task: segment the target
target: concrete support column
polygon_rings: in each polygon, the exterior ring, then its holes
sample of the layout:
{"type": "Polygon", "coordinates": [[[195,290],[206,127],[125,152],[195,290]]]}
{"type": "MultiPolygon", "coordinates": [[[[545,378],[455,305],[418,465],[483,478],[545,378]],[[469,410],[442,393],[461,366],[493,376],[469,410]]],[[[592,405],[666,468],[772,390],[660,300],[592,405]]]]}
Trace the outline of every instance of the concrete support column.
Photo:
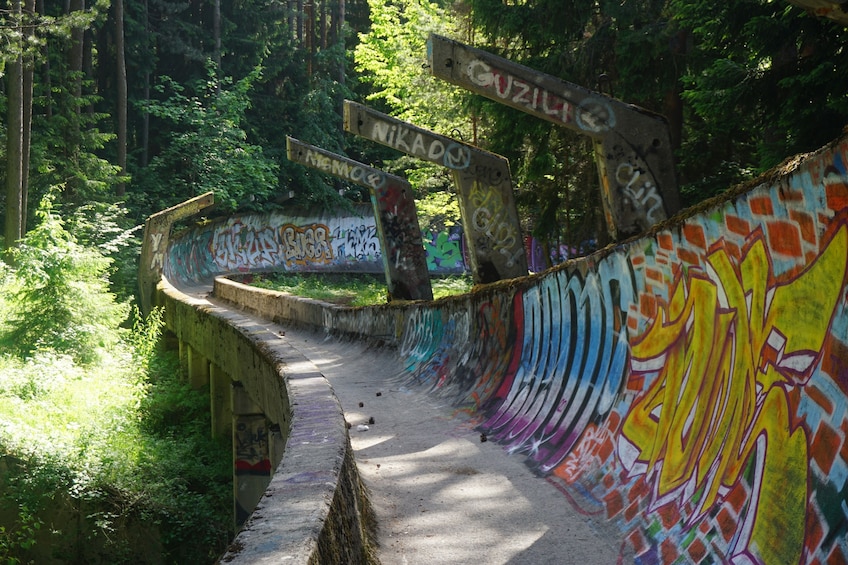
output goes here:
{"type": "Polygon", "coordinates": [[[188,352],[190,345],[179,339],[178,346],[179,362],[181,374],[185,375],[188,371],[188,352]]]}
{"type": "Polygon", "coordinates": [[[269,427],[270,437],[270,457],[273,470],[276,470],[280,463],[283,457],[286,445],[286,439],[283,435],[281,428],[278,424],[274,424],[269,427]]]}
{"type": "Polygon", "coordinates": [[[268,423],[259,406],[255,404],[239,382],[234,382],[232,388],[234,475],[234,490],[235,524],[237,529],[241,527],[250,515],[266,489],[271,480],[271,469],[269,431],[268,423]]]}
{"type": "Polygon", "coordinates": [[[165,329],[162,333],[162,341],[164,349],[168,351],[173,351],[178,350],[180,341],[178,337],[173,332],[165,329]]]}
{"type": "Polygon", "coordinates": [[[209,384],[210,376],[209,361],[195,349],[191,346],[187,346],[187,368],[189,383],[192,388],[197,389],[204,387],[209,384]]]}
{"type": "Polygon", "coordinates": [[[233,419],[232,414],[232,384],[229,376],[218,366],[213,363],[209,368],[211,427],[211,432],[213,437],[221,437],[232,432],[233,419]]]}

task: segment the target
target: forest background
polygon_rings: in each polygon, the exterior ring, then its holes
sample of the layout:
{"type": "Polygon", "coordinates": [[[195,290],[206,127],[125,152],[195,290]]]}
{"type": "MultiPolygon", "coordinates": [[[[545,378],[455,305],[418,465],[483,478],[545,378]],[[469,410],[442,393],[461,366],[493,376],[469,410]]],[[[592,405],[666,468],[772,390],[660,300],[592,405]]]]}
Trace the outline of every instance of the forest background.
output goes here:
{"type": "Polygon", "coordinates": [[[318,212],[368,199],[363,191],[287,161],[286,134],[407,177],[415,190],[422,227],[440,230],[460,221],[450,178],[445,171],[342,133],[341,103],[347,97],[444,135],[460,138],[509,158],[523,231],[555,250],[564,245],[589,250],[607,243],[590,140],[572,132],[458,90],[429,76],[424,45],[429,32],[439,33],[667,116],[684,205],[693,205],[778,164],[791,154],[816,149],[838,136],[848,120],[848,34],[845,27],[778,0],[626,0],[232,0],[94,0],[8,0],[0,13],[0,96],[2,262],[0,266],[0,439],[0,561],[25,562],[37,541],[67,537],[78,556],[92,550],[114,562],[136,550],[130,535],[114,533],[132,523],[142,531],[157,531],[158,549],[165,560],[186,562],[186,554],[214,558],[232,534],[226,505],[229,469],[187,455],[200,452],[227,453],[228,445],[209,443],[198,396],[180,387],[173,359],[155,349],[158,325],[133,316],[140,225],[148,215],[209,190],[216,193],[216,215],[272,209],[318,212]],[[114,411],[84,412],[61,422],[43,406],[89,397],[93,381],[119,396],[114,411]],[[78,530],[47,521],[45,510],[60,504],[78,530]],[[133,453],[124,458],[106,455],[118,442],[133,453]],[[205,552],[185,547],[188,538],[199,538],[205,552]]]}

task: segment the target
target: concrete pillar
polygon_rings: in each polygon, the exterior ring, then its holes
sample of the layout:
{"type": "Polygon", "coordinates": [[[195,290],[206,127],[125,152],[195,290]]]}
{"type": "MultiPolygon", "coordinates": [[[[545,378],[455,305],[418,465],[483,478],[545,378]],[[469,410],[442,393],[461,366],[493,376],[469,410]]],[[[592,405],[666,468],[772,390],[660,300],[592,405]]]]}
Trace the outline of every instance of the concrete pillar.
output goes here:
{"type": "Polygon", "coordinates": [[[218,366],[211,363],[209,372],[210,382],[211,433],[213,437],[221,437],[227,434],[231,434],[233,421],[232,412],[232,384],[229,376],[218,366]]]}
{"type": "Polygon", "coordinates": [[[243,387],[240,382],[234,382],[232,388],[234,477],[234,492],[235,524],[237,529],[241,527],[250,515],[270,482],[271,474],[269,427],[266,419],[259,406],[255,404],[243,387]]]}
{"type": "Polygon", "coordinates": [[[344,103],[344,126],[347,131],[413,156],[451,169],[463,223],[474,283],[483,284],[528,275],[526,254],[513,194],[513,186],[507,159],[454,139],[446,137],[397,119],[347,99],[344,103]]]}
{"type": "Polygon", "coordinates": [[[282,460],[286,445],[287,438],[284,436],[280,425],[274,424],[269,427],[270,437],[270,456],[272,467],[275,471],[282,460]]]}
{"type": "Polygon", "coordinates": [[[433,75],[472,92],[582,134],[592,139],[601,182],[601,196],[610,235],[615,239],[623,239],[646,230],[677,212],[681,206],[667,120],[648,111],[489,53],[431,33],[427,44],[428,68],[433,75]]]}
{"type": "Polygon", "coordinates": [[[187,375],[188,369],[188,350],[190,347],[188,344],[181,340],[179,340],[178,346],[179,362],[181,375],[187,375]]]}
{"type": "Polygon", "coordinates": [[[170,351],[175,351],[179,349],[179,339],[174,332],[165,329],[162,333],[162,343],[165,350],[170,351]]]}
{"type": "Polygon", "coordinates": [[[390,299],[411,300],[433,300],[433,294],[412,189],[406,180],[287,136],[287,151],[288,159],[354,183],[369,189],[375,216],[390,299]]]}
{"type": "Polygon", "coordinates": [[[195,349],[191,346],[187,346],[187,369],[190,386],[194,389],[198,389],[204,387],[209,384],[210,376],[209,361],[195,349]]]}

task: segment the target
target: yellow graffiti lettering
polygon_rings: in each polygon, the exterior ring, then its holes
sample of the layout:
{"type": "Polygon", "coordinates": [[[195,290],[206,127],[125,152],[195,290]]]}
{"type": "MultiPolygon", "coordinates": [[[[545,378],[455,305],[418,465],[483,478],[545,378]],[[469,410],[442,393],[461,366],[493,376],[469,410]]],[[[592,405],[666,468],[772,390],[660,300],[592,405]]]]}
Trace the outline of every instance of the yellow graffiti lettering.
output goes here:
{"type": "Polygon", "coordinates": [[[654,484],[653,508],[675,501],[692,501],[694,509],[689,524],[704,516],[739,480],[746,468],[753,463],[754,474],[751,503],[733,554],[750,550],[765,562],[797,562],[802,548],[806,496],[807,442],[804,429],[793,424],[786,392],[790,387],[803,386],[816,366],[839,296],[848,261],[848,229],[842,226],[813,265],[791,280],[776,282],[762,235],[756,237],[738,268],[722,248],[710,254],[702,271],[690,271],[688,278],[677,282],[667,306],[661,308],[651,327],[632,344],[632,373],[657,373],[656,379],[634,403],[623,424],[618,447],[619,457],[632,476],[643,475],[654,484]]]}

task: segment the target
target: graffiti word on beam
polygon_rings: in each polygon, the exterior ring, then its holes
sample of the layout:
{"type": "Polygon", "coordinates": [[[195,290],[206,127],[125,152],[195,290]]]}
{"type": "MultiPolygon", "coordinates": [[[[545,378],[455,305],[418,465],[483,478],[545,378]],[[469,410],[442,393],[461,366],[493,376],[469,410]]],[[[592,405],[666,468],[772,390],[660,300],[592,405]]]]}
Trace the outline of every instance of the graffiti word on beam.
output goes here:
{"type": "Polygon", "coordinates": [[[476,283],[488,283],[527,275],[527,262],[517,214],[508,162],[505,158],[413,125],[346,99],[344,103],[344,123],[346,131],[450,169],[457,193],[468,245],[472,274],[476,283]]]}
{"type": "Polygon", "coordinates": [[[494,55],[436,35],[431,35],[428,41],[429,66],[433,75],[473,92],[550,122],[579,132],[593,139],[597,165],[600,173],[602,198],[609,231],[613,237],[626,237],[648,229],[679,209],[679,197],[670,138],[666,122],[660,116],[494,55]]]}

